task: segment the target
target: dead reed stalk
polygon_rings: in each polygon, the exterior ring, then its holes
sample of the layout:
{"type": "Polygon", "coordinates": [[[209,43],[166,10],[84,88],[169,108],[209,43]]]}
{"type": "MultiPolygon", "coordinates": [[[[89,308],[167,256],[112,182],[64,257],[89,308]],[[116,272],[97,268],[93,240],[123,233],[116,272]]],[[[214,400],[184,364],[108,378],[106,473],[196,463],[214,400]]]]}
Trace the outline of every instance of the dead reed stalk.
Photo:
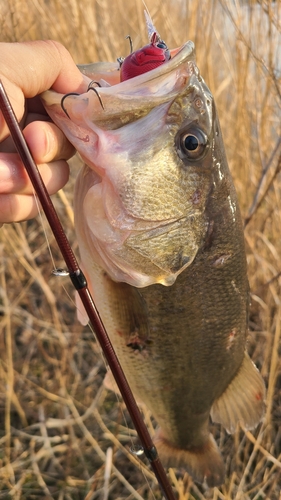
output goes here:
{"type": "MultiPolygon", "coordinates": [[[[40,218],[33,221],[3,227],[0,232],[0,337],[1,351],[0,376],[0,498],[52,498],[59,499],[98,498],[161,498],[154,479],[145,465],[138,465],[127,449],[135,436],[122,403],[112,394],[101,388],[105,368],[91,331],[78,325],[72,300],[73,292],[66,278],[59,281],[51,274],[52,266],[40,218]]],[[[281,266],[281,180],[280,176],[281,98],[281,1],[173,0],[146,0],[155,23],[169,47],[179,46],[189,38],[196,42],[198,65],[216,99],[228,157],[244,217],[248,223],[245,230],[249,275],[252,297],[248,348],[252,357],[262,372],[268,386],[267,412],[263,425],[252,433],[238,429],[234,436],[229,436],[217,426],[212,427],[225,457],[228,473],[226,483],[219,489],[205,491],[193,484],[188,475],[170,471],[170,476],[180,500],[210,499],[217,500],[277,500],[280,496],[281,448],[280,306],[281,266]]],[[[101,60],[114,60],[129,53],[129,47],[125,37],[129,32],[136,48],[146,43],[142,1],[76,0],[9,0],[0,4],[1,41],[18,41],[51,37],[64,43],[78,64],[101,60]]],[[[74,249],[77,249],[71,218],[72,190],[79,160],[73,160],[71,181],[55,202],[74,249]]],[[[46,229],[57,267],[63,265],[48,229],[46,229]]],[[[151,429],[155,424],[147,412],[145,417],[151,429]]]]}

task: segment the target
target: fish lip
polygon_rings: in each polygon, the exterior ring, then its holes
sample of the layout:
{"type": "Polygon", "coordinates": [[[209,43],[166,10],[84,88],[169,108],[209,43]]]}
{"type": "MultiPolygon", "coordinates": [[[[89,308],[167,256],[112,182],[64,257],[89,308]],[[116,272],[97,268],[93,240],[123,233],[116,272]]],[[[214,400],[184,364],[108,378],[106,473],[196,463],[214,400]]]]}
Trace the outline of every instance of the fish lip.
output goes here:
{"type": "MultiPolygon", "coordinates": [[[[192,75],[199,75],[195,60],[195,50],[193,42],[188,41],[179,49],[175,49],[176,53],[171,59],[154,69],[125,81],[106,86],[96,87],[95,92],[88,91],[91,81],[101,81],[106,82],[106,76],[99,64],[97,73],[91,73],[91,78],[84,75],[84,87],[80,89],[82,93],[77,95],[74,93],[62,94],[49,90],[40,95],[48,114],[52,119],[63,131],[70,141],[79,150],[77,146],[80,141],[90,142],[90,137],[99,137],[101,130],[106,132],[120,128],[147,115],[152,109],[173,101],[177,96],[189,86],[192,75]]],[[[111,72],[106,69],[108,76],[111,72]]]]}
{"type": "MultiPolygon", "coordinates": [[[[195,47],[193,41],[187,41],[179,48],[173,49],[171,50],[172,56],[168,61],[156,68],[127,80],[108,86],[102,86],[98,88],[98,91],[101,96],[112,93],[112,88],[114,93],[118,91],[121,95],[128,90],[132,93],[132,90],[137,87],[141,87],[152,82],[160,77],[172,72],[184,64],[191,62],[195,63],[195,47]]],[[[54,104],[59,104],[64,95],[51,90],[49,90],[42,93],[40,97],[47,108],[54,104]]],[[[81,88],[81,93],[76,97],[79,99],[87,93],[89,85],[93,79],[88,77],[86,73],[85,66],[81,65],[80,70],[84,77],[84,83],[81,88]]],[[[95,74],[95,81],[104,78],[106,72],[110,75],[113,70],[109,70],[109,65],[104,74],[101,69],[99,69],[95,74]]],[[[95,63],[88,65],[94,68],[95,63]]],[[[97,68],[100,68],[99,64],[97,62],[97,68]]]]}

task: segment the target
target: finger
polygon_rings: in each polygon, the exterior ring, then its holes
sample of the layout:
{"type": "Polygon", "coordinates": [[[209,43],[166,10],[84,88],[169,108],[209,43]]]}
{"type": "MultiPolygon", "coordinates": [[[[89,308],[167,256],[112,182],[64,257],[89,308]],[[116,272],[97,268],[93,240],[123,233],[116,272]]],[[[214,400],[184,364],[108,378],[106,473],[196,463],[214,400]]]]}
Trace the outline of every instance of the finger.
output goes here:
{"type": "Polygon", "coordinates": [[[1,44],[1,60],[0,73],[9,81],[13,83],[22,90],[25,98],[31,98],[52,87],[58,92],[63,93],[74,91],[79,91],[79,87],[83,84],[83,77],[66,48],[58,42],[50,40],[42,41],[25,42],[16,44],[12,43],[5,43],[1,44]]]}
{"type": "MultiPolygon", "coordinates": [[[[38,209],[40,209],[40,204],[36,195],[36,198],[31,189],[32,194],[13,194],[9,193],[5,194],[0,194],[0,228],[3,223],[18,222],[30,219],[34,217],[38,214],[38,209]]],[[[47,186],[48,190],[51,195],[57,192],[65,184],[59,185],[57,178],[52,178],[49,183],[47,180],[47,186]]]]}
{"type": "Polygon", "coordinates": [[[75,149],[66,138],[62,132],[54,123],[48,122],[37,122],[35,121],[26,126],[23,132],[34,159],[36,163],[45,163],[63,159],[67,160],[75,154],[75,149]]]}
{"type": "MultiPolygon", "coordinates": [[[[29,195],[33,193],[33,188],[26,171],[19,157],[16,153],[12,154],[8,154],[0,153],[0,195],[19,194],[29,195]]],[[[69,176],[69,167],[66,161],[62,160],[58,160],[47,164],[45,163],[38,166],[41,175],[44,183],[49,193],[52,194],[56,192],[64,186],[68,180],[69,176]]]]}
{"type": "Polygon", "coordinates": [[[0,226],[4,223],[14,222],[18,222],[30,219],[36,216],[38,212],[39,203],[36,203],[35,197],[32,195],[6,194],[0,194],[0,226]]]}
{"type": "MultiPolygon", "coordinates": [[[[26,117],[20,124],[21,129],[26,126],[30,123],[36,120],[37,124],[37,125],[41,126],[41,123],[46,121],[48,122],[52,121],[48,115],[42,115],[33,113],[29,113],[26,117]]],[[[9,135],[6,139],[2,140],[1,139],[1,131],[0,134],[0,152],[15,152],[17,151],[13,140],[11,136],[9,135]]],[[[34,133],[37,134],[38,128],[37,130],[37,127],[34,129],[34,133]]],[[[42,164],[43,160],[40,160],[42,164]]]]}
{"type": "MultiPolygon", "coordinates": [[[[0,77],[10,100],[15,113],[19,122],[22,118],[24,113],[24,103],[26,98],[32,98],[52,87],[56,91],[61,93],[76,92],[82,91],[84,78],[76,66],[68,51],[59,42],[50,41],[38,41],[18,43],[1,43],[0,73],[0,77]]],[[[8,130],[5,121],[0,111],[0,141],[6,138],[8,134],[8,130]]]]}

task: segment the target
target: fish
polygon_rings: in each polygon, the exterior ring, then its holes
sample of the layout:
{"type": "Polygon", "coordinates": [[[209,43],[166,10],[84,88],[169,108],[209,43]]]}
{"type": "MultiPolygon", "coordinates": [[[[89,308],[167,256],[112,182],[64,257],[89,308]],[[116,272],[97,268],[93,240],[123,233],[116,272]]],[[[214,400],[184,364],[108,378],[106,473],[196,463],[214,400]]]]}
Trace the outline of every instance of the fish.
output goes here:
{"type": "MultiPolygon", "coordinates": [[[[85,164],[77,176],[74,199],[75,225],[81,260],[81,267],[88,280],[96,305],[135,397],[150,410],[158,425],[153,439],[164,466],[184,469],[198,482],[211,487],[221,485],[225,479],[224,460],[209,429],[209,420],[219,423],[230,433],[234,433],[239,421],[246,430],[256,427],[263,417],[265,404],[265,383],[246,350],[248,327],[249,289],[242,221],[237,196],[228,165],[214,99],[196,64],[194,43],[188,41],[155,66],[132,76],[126,70],[121,79],[122,63],[95,63],[80,67],[85,79],[85,90],[79,95],[62,95],[50,90],[41,95],[44,105],[51,118],[61,129],[78,151],[85,164]]],[[[88,323],[81,303],[78,312],[81,322],[88,323]]],[[[159,39],[152,34],[151,43],[158,43],[159,39]]]]}

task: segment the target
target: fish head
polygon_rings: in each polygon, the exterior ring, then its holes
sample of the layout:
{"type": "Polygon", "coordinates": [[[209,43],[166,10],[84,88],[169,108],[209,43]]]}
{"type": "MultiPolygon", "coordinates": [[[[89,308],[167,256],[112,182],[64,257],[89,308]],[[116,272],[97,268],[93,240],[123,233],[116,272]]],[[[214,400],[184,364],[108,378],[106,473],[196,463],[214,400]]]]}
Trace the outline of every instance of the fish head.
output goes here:
{"type": "Polygon", "coordinates": [[[104,67],[92,65],[88,72],[83,68],[85,76],[85,92],[80,95],[69,95],[65,97],[61,106],[62,95],[49,91],[42,95],[43,102],[52,119],[63,131],[85,162],[85,168],[79,173],[75,194],[75,218],[81,252],[86,245],[92,258],[97,261],[113,280],[126,282],[139,288],[156,283],[171,285],[182,271],[193,262],[198,251],[204,243],[208,229],[206,209],[214,184],[216,137],[216,118],[212,95],[200,75],[195,62],[194,45],[188,41],[182,48],[172,53],[172,58],[159,67],[129,80],[118,82],[118,67],[111,66],[106,83],[104,67]],[[98,82],[100,86],[96,87],[91,81],[98,82]]]}

